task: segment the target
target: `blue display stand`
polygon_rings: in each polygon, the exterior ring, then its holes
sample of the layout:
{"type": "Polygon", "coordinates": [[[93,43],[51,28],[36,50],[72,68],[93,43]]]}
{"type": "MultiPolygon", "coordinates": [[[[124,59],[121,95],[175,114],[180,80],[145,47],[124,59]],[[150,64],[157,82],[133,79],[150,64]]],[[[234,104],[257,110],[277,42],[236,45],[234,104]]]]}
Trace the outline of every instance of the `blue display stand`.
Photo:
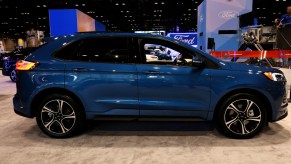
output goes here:
{"type": "Polygon", "coordinates": [[[253,0],[204,0],[198,7],[198,19],[197,17],[198,25],[198,48],[208,52],[211,50],[207,48],[208,46],[208,38],[214,38],[215,46],[215,50],[237,50],[239,46],[239,17],[240,15],[248,13],[252,11],[253,0]]]}
{"type": "Polygon", "coordinates": [[[76,9],[50,9],[49,12],[50,32],[50,36],[59,36],[64,35],[73,34],[77,32],[99,31],[106,31],[106,29],[105,25],[97,21],[86,14],[76,9]]]}

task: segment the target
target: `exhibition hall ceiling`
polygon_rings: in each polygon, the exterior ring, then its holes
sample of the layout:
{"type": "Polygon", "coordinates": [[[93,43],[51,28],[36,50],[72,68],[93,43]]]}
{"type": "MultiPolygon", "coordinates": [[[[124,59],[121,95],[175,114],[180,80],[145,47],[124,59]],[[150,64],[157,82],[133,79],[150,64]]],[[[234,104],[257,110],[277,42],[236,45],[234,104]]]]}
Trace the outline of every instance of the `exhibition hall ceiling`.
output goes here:
{"type": "MultiPolygon", "coordinates": [[[[180,32],[191,31],[197,31],[197,6],[204,0],[0,0],[0,34],[6,36],[14,37],[24,36],[26,31],[31,28],[35,28],[44,31],[46,35],[49,35],[49,22],[48,9],[78,9],[86,13],[100,22],[106,25],[108,31],[124,31],[129,32],[139,30],[165,30],[169,32],[177,31],[178,28],[180,32]]],[[[272,21],[286,12],[286,6],[291,5],[289,0],[254,0],[253,13],[244,18],[246,23],[253,19],[249,17],[257,17],[259,24],[266,25],[272,25],[272,21]]],[[[224,0],[228,2],[232,0],[224,0]]]]}

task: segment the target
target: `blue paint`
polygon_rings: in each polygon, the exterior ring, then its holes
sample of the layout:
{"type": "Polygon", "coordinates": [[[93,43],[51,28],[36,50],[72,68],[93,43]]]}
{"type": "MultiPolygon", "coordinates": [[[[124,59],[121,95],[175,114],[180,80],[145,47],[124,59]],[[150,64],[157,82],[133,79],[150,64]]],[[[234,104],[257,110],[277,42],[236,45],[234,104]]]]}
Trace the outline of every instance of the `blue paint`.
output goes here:
{"type": "Polygon", "coordinates": [[[49,14],[50,32],[51,36],[60,36],[64,35],[73,34],[77,32],[78,31],[77,20],[77,10],[75,9],[51,9],[49,10],[49,14]]]}
{"type": "Polygon", "coordinates": [[[254,18],[254,25],[258,25],[258,18],[254,18]]]}
{"type": "Polygon", "coordinates": [[[95,21],[95,27],[96,31],[101,31],[99,32],[106,31],[106,26],[103,24],[97,21],[95,21]]]}

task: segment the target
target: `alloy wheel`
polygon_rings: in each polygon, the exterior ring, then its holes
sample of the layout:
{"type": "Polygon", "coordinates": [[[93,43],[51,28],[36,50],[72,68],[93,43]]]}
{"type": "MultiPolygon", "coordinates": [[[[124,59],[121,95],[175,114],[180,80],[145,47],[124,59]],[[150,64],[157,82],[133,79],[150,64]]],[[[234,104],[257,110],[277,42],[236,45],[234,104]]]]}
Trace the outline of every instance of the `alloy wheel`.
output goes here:
{"type": "Polygon", "coordinates": [[[238,99],[240,100],[233,101],[226,109],[224,113],[224,122],[227,128],[232,132],[236,134],[242,135],[246,135],[251,133],[256,130],[259,126],[262,120],[262,115],[261,110],[257,104],[253,101],[248,99],[238,99]]]}
{"type": "Polygon", "coordinates": [[[41,121],[44,127],[49,131],[56,134],[63,134],[68,132],[73,128],[76,121],[76,114],[74,109],[69,103],[65,101],[60,99],[55,99],[57,100],[52,100],[45,104],[42,109],[41,112],[41,121]]]}

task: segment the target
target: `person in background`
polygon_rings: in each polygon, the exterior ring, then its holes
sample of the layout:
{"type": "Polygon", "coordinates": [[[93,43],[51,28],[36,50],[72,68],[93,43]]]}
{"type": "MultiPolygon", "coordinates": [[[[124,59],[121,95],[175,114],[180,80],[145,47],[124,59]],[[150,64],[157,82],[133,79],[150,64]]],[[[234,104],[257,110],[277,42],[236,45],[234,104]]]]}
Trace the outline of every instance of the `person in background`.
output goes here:
{"type": "Polygon", "coordinates": [[[284,14],[281,18],[279,25],[276,27],[281,28],[283,27],[284,28],[286,26],[291,26],[291,6],[288,6],[287,9],[287,14],[284,14]]]}

